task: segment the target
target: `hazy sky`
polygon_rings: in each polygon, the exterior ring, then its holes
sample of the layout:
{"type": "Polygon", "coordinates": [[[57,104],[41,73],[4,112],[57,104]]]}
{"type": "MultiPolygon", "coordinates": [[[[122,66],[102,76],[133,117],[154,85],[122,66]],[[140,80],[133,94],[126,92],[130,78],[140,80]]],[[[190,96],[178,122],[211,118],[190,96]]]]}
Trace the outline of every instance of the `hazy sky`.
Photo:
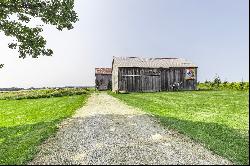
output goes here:
{"type": "Polygon", "coordinates": [[[0,63],[4,63],[5,67],[0,70],[0,87],[31,87],[77,85],[94,85],[94,67],[111,67],[112,57],[117,56],[165,57],[179,57],[187,59],[198,65],[198,81],[203,81],[207,79],[212,79],[216,73],[221,76],[222,80],[233,81],[249,80],[249,4],[248,0],[76,0],[75,8],[79,16],[80,21],[75,24],[75,29],[61,32],[50,26],[45,26],[44,35],[48,42],[47,46],[54,50],[54,57],[41,57],[37,59],[28,58],[24,60],[18,58],[18,54],[16,50],[10,50],[6,45],[12,40],[0,33],[0,63]]]}

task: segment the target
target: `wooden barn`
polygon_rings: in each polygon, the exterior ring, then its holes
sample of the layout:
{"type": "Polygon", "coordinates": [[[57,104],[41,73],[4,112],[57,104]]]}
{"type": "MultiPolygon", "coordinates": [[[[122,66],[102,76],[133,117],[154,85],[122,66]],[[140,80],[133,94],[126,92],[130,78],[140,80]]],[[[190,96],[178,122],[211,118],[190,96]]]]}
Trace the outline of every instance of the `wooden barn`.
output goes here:
{"type": "Polygon", "coordinates": [[[96,77],[95,79],[96,89],[101,90],[107,90],[112,88],[111,83],[112,85],[112,69],[110,68],[95,68],[95,77],[96,77]]]}
{"type": "Polygon", "coordinates": [[[163,91],[186,90],[196,90],[197,86],[197,69],[198,67],[194,64],[184,59],[178,58],[149,58],[127,57],[114,57],[112,63],[112,91],[116,92],[120,91],[133,92],[152,92],[163,91]]]}

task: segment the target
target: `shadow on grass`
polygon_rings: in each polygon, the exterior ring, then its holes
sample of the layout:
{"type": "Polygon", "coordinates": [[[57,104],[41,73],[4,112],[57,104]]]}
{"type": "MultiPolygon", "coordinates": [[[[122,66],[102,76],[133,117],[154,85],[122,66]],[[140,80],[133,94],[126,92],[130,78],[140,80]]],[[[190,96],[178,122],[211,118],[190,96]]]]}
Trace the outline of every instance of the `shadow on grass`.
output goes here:
{"type": "Polygon", "coordinates": [[[164,126],[169,128],[176,129],[179,133],[184,134],[204,145],[209,149],[220,155],[225,157],[237,164],[249,164],[249,140],[248,131],[244,131],[244,134],[240,133],[239,131],[220,124],[214,123],[196,122],[167,117],[160,116],[156,116],[164,126]]]}
{"type": "MultiPolygon", "coordinates": [[[[205,145],[209,149],[220,155],[225,157],[237,164],[248,164],[249,162],[248,155],[249,157],[249,138],[247,134],[242,134],[238,131],[219,124],[213,123],[195,122],[173,118],[168,118],[160,116],[156,116],[164,126],[172,128],[205,145]]],[[[34,124],[29,124],[20,126],[8,127],[0,127],[0,165],[21,164],[25,164],[33,158],[34,154],[38,151],[37,146],[40,144],[55,132],[57,128],[56,125],[61,119],[48,122],[42,122],[34,124]]],[[[93,119],[94,123],[88,123],[92,126],[87,126],[93,128],[93,135],[100,136],[102,138],[106,131],[100,131],[100,126],[104,126],[115,120],[117,125],[120,125],[121,129],[125,133],[124,137],[132,133],[126,126],[133,119],[129,118],[124,122],[125,116],[111,115],[107,115],[96,118],[92,117],[89,119],[75,119],[73,124],[73,126],[82,123],[81,125],[86,126],[87,122],[93,119]],[[106,123],[103,119],[109,119],[106,123]]],[[[139,121],[137,125],[145,126],[150,123],[141,124],[144,120],[144,116],[134,116],[134,121],[139,121]]],[[[115,135],[111,132],[110,138],[115,135]]],[[[85,133],[83,132],[79,132],[80,135],[85,133]]],[[[92,138],[96,141],[96,136],[92,138]]],[[[138,131],[146,131],[143,129],[138,131]]]]}
{"type": "Polygon", "coordinates": [[[46,142],[46,146],[43,146],[41,150],[31,163],[27,164],[36,165],[77,165],[81,164],[90,165],[144,165],[197,165],[206,163],[211,165],[222,164],[227,164],[228,162],[223,160],[219,157],[214,157],[206,150],[198,146],[193,146],[194,144],[189,141],[182,141],[182,136],[176,133],[176,132],[164,130],[162,126],[156,123],[155,118],[147,115],[146,114],[142,115],[127,114],[123,115],[112,113],[114,114],[98,114],[81,117],[75,117],[70,120],[65,127],[62,127],[55,137],[46,142]],[[167,139],[157,140],[156,135],[164,136],[167,139]]]}
{"type": "Polygon", "coordinates": [[[37,145],[39,145],[45,140],[53,133],[55,133],[56,129],[57,129],[56,124],[62,120],[58,119],[53,121],[47,122],[43,122],[32,124],[28,124],[20,126],[8,127],[0,127],[0,165],[25,164],[25,163],[33,158],[33,156],[37,151],[37,145]]]}

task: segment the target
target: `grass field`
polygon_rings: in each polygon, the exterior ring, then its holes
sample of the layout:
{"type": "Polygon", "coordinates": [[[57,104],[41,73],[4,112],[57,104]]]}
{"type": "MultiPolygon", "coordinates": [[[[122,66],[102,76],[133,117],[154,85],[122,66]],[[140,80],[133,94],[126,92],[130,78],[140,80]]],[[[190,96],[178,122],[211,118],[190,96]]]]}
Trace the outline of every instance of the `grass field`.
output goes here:
{"type": "Polygon", "coordinates": [[[220,155],[225,157],[237,164],[248,164],[249,162],[248,155],[249,157],[249,121],[248,123],[249,115],[249,92],[235,91],[187,91],[185,92],[170,92],[148,93],[115,94],[111,93],[110,94],[125,102],[129,105],[137,107],[158,117],[164,126],[175,129],[182,133],[203,144],[209,149],[220,155]]]}
{"type": "Polygon", "coordinates": [[[37,151],[37,146],[43,141],[50,136],[54,134],[57,128],[57,124],[63,119],[69,117],[74,113],[76,109],[80,108],[84,103],[88,95],[84,94],[85,95],[79,95],[59,97],[46,98],[34,99],[12,100],[0,100],[0,165],[11,164],[19,165],[21,164],[25,164],[32,159],[34,155],[37,151]]]}

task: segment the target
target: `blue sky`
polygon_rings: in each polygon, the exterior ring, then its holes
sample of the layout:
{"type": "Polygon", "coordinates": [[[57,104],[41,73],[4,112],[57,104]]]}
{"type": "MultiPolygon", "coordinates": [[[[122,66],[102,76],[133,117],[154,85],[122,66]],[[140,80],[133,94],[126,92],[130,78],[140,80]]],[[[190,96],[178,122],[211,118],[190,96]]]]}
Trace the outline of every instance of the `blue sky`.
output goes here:
{"type": "MultiPolygon", "coordinates": [[[[207,79],[212,79],[216,73],[221,76],[222,80],[233,81],[249,80],[249,4],[248,0],[76,0],[75,7],[80,19],[75,25],[75,30],[58,32],[53,26],[46,25],[43,33],[48,42],[48,47],[54,49],[54,56],[35,59],[28,58],[24,60],[18,58],[18,52],[8,49],[7,44],[12,40],[0,33],[0,63],[5,63],[5,68],[0,70],[0,87],[10,87],[14,86],[23,87],[29,87],[77,85],[94,85],[94,67],[110,67],[113,56],[167,57],[178,57],[187,59],[198,65],[198,81],[204,81],[207,79]]],[[[40,23],[39,21],[34,20],[33,24],[40,23]]]]}

